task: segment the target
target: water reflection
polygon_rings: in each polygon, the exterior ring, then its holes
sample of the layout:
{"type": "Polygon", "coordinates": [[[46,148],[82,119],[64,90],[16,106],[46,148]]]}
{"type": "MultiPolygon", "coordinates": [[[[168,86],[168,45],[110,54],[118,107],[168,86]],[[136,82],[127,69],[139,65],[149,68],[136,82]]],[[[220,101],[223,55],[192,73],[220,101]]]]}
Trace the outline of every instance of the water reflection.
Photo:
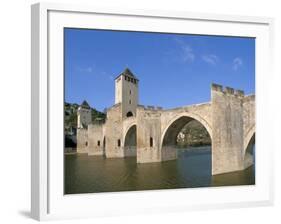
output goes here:
{"type": "Polygon", "coordinates": [[[194,187],[220,186],[235,185],[247,185],[255,183],[254,165],[243,171],[213,176],[211,174],[211,147],[205,147],[182,149],[178,149],[178,159],[173,161],[168,161],[160,163],[137,164],[135,157],[123,159],[106,159],[101,157],[82,155],[65,155],[65,194],[82,193],[107,192],[140,190],[163,189],[185,188],[194,187]]]}

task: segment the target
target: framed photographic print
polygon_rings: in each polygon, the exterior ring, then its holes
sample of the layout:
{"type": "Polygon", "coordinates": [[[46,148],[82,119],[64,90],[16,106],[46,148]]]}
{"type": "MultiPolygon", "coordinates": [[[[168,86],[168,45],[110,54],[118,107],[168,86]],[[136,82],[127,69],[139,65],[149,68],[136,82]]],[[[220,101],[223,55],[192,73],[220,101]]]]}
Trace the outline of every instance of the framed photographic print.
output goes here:
{"type": "Polygon", "coordinates": [[[98,9],[94,7],[40,3],[32,5],[32,217],[41,220],[60,218],[92,217],[125,214],[177,211],[192,209],[270,205],[273,199],[272,180],[272,147],[269,134],[270,112],[268,101],[271,85],[272,69],[272,19],[240,16],[233,16],[178,12],[112,9],[98,9]]]}

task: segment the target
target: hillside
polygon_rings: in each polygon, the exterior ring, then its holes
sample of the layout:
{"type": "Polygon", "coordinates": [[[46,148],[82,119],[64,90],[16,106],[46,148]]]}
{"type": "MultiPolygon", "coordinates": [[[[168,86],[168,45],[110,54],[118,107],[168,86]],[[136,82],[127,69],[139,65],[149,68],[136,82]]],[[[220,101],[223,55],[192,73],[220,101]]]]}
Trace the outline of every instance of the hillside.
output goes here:
{"type": "Polygon", "coordinates": [[[209,135],[207,131],[203,126],[202,124],[194,120],[185,125],[184,127],[180,133],[177,138],[177,142],[180,147],[193,146],[209,145],[211,144],[211,140],[209,135]]]}
{"type": "MultiPolygon", "coordinates": [[[[72,104],[70,103],[65,102],[64,106],[64,110],[65,116],[64,115],[65,121],[65,130],[68,130],[72,128],[76,128],[77,126],[77,112],[79,105],[75,103],[72,104]]],[[[94,123],[97,121],[105,121],[106,115],[105,113],[99,111],[94,108],[91,108],[91,112],[93,124],[94,123]]]]}

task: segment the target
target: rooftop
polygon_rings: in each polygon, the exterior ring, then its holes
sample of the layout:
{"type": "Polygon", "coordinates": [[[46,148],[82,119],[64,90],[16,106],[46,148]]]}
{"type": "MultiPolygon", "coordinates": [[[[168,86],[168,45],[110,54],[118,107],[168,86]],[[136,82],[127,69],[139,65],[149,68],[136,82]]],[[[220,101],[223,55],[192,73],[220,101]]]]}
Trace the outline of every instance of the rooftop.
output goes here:
{"type": "Polygon", "coordinates": [[[116,79],[123,75],[125,75],[135,79],[138,80],[136,76],[133,74],[129,68],[125,68],[125,70],[114,79],[116,79]]]}
{"type": "Polygon", "coordinates": [[[82,108],[90,109],[90,107],[87,101],[85,100],[84,100],[81,105],[82,108]]]}

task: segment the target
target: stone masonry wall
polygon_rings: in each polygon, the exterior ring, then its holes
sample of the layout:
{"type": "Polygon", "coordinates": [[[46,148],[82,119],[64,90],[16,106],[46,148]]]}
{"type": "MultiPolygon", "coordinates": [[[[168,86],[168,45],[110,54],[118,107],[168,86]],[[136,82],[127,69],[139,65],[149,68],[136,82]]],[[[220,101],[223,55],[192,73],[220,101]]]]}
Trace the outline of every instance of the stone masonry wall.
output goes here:
{"type": "Polygon", "coordinates": [[[103,139],[104,135],[103,130],[103,124],[93,124],[88,126],[88,155],[104,155],[103,139]]]}
{"type": "Polygon", "coordinates": [[[211,92],[212,114],[212,174],[218,174],[230,172],[239,170],[243,169],[243,158],[242,154],[243,146],[243,105],[244,93],[239,90],[235,90],[231,88],[227,87],[223,90],[222,86],[213,84],[211,92]]]}
{"type": "Polygon", "coordinates": [[[252,165],[254,161],[254,157],[252,153],[248,152],[247,149],[251,149],[253,146],[254,142],[253,137],[255,134],[255,95],[248,95],[250,96],[245,96],[243,103],[243,108],[244,108],[243,112],[243,116],[244,122],[243,121],[244,136],[243,140],[244,140],[243,154],[244,164],[244,168],[246,168],[252,165]]]}
{"type": "Polygon", "coordinates": [[[88,146],[87,148],[88,142],[88,138],[87,129],[83,129],[79,128],[81,129],[77,129],[77,153],[87,153],[88,151],[88,146]]]}
{"type": "Polygon", "coordinates": [[[161,160],[160,139],[161,141],[161,113],[156,110],[146,108],[139,106],[137,109],[137,162],[139,163],[156,162],[160,162],[161,160]]]}
{"type": "Polygon", "coordinates": [[[107,158],[122,157],[124,157],[124,153],[122,137],[122,121],[121,104],[116,104],[107,111],[107,118],[105,126],[105,130],[106,144],[105,154],[107,158]],[[120,143],[119,145],[117,144],[120,143]]]}
{"type": "Polygon", "coordinates": [[[244,151],[245,151],[248,145],[250,140],[254,134],[255,132],[255,95],[248,95],[250,96],[245,96],[243,103],[243,120],[244,120],[243,124],[244,134],[244,151]]]}

